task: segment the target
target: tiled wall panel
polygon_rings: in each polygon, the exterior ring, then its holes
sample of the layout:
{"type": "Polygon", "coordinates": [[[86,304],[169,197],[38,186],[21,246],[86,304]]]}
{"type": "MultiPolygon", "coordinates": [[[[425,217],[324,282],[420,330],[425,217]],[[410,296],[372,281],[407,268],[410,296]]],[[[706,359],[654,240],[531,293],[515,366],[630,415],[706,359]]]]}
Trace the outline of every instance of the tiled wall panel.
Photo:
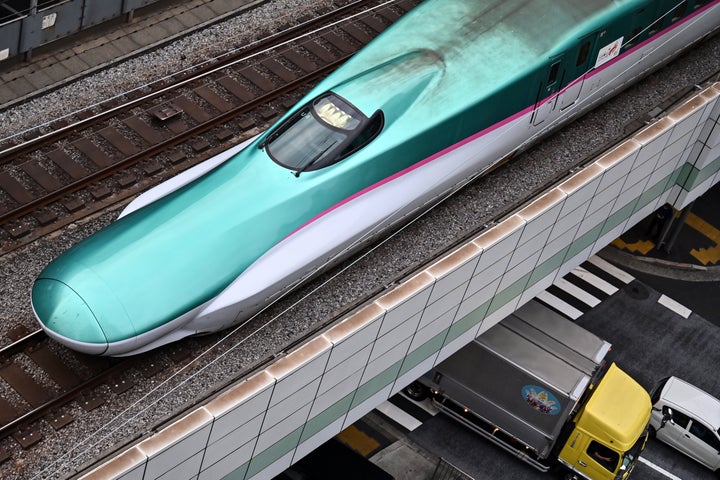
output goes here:
{"type": "MultiPolygon", "coordinates": [[[[344,378],[322,393],[319,393],[313,404],[309,417],[313,418],[321,414],[345,398],[354,391],[360,383],[364,368],[353,371],[346,371],[344,378]]],[[[367,358],[364,354],[363,356],[367,361],[367,358]]],[[[370,346],[365,348],[369,350],[370,346]]]]}
{"type": "Polygon", "coordinates": [[[318,390],[318,396],[322,395],[341,384],[357,372],[362,372],[368,361],[373,345],[369,344],[354,354],[325,372],[322,379],[321,384],[318,390]]]}
{"type": "Polygon", "coordinates": [[[329,439],[338,434],[343,428],[344,415],[334,421],[299,445],[295,452],[295,459],[293,463],[298,460],[301,459],[313,451],[329,439]]]}
{"type": "Polygon", "coordinates": [[[343,429],[347,428],[383,402],[389,398],[392,387],[392,383],[389,383],[382,386],[371,395],[364,396],[363,401],[359,403],[350,410],[345,418],[343,425],[343,429]]]}
{"type": "Polygon", "coordinates": [[[428,268],[428,273],[436,279],[435,283],[428,301],[430,305],[450,292],[455,291],[460,287],[466,289],[473,272],[475,271],[482,251],[477,245],[471,243],[460,248],[454,251],[438,262],[428,268]]]}
{"type": "Polygon", "coordinates": [[[150,478],[160,478],[173,471],[175,478],[182,479],[191,478],[200,471],[202,456],[196,454],[204,452],[207,445],[213,417],[204,409],[198,409],[165,429],[157,435],[147,440],[140,445],[140,449],[147,455],[148,459],[145,475],[150,478]],[[178,464],[178,459],[184,459],[182,463],[178,464]]]}
{"type": "Polygon", "coordinates": [[[209,403],[206,408],[215,418],[209,441],[211,445],[231,433],[240,426],[252,421],[259,416],[263,416],[268,407],[274,384],[274,379],[265,372],[261,372],[209,403]]]}
{"type": "Polygon", "coordinates": [[[372,304],[329,330],[326,335],[334,345],[328,362],[327,369],[331,369],[343,362],[368,346],[373,344],[377,337],[385,314],[385,310],[374,304],[372,304]]]}

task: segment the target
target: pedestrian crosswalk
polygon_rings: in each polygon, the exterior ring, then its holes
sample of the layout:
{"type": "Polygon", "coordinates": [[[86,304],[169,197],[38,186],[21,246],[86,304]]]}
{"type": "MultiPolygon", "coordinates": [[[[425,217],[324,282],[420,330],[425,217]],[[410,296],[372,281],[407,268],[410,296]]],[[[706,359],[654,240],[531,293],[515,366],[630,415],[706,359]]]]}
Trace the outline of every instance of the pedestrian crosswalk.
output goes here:
{"type": "MultiPolygon", "coordinates": [[[[633,276],[599,257],[594,256],[581,264],[540,294],[534,299],[549,308],[570,319],[575,320],[598,305],[634,280],[633,276]]],[[[439,412],[428,399],[421,402],[414,401],[401,392],[381,404],[375,411],[398,429],[407,433],[419,427],[422,423],[439,412]]]]}
{"type": "Polygon", "coordinates": [[[575,320],[585,313],[590,310],[615,293],[624,286],[634,280],[633,276],[599,257],[594,256],[557,281],[547,289],[536,296],[537,300],[561,314],[571,319],[575,320]]]}

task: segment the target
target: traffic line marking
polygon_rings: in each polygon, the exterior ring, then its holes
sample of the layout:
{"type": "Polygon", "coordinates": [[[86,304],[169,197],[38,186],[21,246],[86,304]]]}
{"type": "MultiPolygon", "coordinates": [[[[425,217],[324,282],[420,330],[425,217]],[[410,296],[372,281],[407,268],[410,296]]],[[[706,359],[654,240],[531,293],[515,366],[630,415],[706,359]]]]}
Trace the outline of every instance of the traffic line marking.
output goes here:
{"type": "Polygon", "coordinates": [[[580,288],[568,281],[562,278],[557,281],[553,284],[576,298],[591,307],[594,307],[601,303],[601,300],[600,300],[586,291],[580,288]]]}
{"type": "Polygon", "coordinates": [[[379,405],[376,409],[402,426],[410,431],[412,431],[422,425],[422,422],[398,407],[388,401],[386,401],[379,405]]]}
{"type": "Polygon", "coordinates": [[[578,267],[571,272],[571,273],[577,277],[588,283],[608,295],[612,295],[618,291],[618,288],[601,278],[597,276],[582,267],[578,267]]]}
{"type": "Polygon", "coordinates": [[[687,319],[692,312],[690,309],[684,306],[678,302],[670,298],[663,294],[658,300],[658,304],[659,303],[683,317],[687,319]]]}
{"type": "Polygon", "coordinates": [[[628,273],[616,267],[610,263],[596,255],[589,258],[588,262],[603,270],[614,277],[626,284],[631,283],[634,279],[634,277],[628,273]]]}
{"type": "Polygon", "coordinates": [[[570,318],[570,319],[575,320],[584,314],[583,312],[546,291],[544,291],[535,296],[540,300],[541,300],[562,313],[570,318]]]}
{"type": "Polygon", "coordinates": [[[339,439],[356,451],[365,456],[367,456],[378,449],[381,445],[379,442],[358,428],[353,425],[351,425],[337,435],[339,439]]]}
{"type": "Polygon", "coordinates": [[[702,234],[717,244],[713,247],[708,248],[692,249],[689,253],[696,258],[704,265],[718,263],[720,260],[720,230],[719,230],[693,213],[689,213],[686,219],[686,224],[702,234]]]}
{"type": "Polygon", "coordinates": [[[673,480],[683,480],[677,476],[657,465],[651,462],[645,458],[641,456],[637,459],[641,462],[647,465],[651,468],[673,480]]]}
{"type": "Polygon", "coordinates": [[[631,243],[627,243],[620,238],[616,238],[612,243],[612,244],[621,249],[627,250],[631,252],[639,252],[644,255],[645,255],[655,247],[655,243],[649,240],[641,240],[631,243]]]}

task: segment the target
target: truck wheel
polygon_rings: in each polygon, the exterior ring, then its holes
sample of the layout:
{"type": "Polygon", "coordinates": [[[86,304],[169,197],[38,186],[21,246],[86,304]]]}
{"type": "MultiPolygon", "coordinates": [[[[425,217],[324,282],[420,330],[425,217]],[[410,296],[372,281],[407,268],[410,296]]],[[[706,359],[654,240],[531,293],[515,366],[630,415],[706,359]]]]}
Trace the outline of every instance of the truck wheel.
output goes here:
{"type": "Polygon", "coordinates": [[[412,399],[416,401],[421,401],[427,398],[429,394],[428,388],[416,381],[409,385],[404,389],[404,393],[412,399]]]}

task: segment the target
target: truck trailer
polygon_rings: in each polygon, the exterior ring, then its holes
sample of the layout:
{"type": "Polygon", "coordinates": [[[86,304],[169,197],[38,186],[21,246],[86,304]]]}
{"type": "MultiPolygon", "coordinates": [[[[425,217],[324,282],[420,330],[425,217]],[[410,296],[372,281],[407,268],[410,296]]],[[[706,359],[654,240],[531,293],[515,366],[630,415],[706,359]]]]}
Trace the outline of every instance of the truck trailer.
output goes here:
{"type": "Polygon", "coordinates": [[[407,388],[405,392],[417,399],[429,395],[440,410],[542,471],[565,470],[566,478],[623,479],[629,475],[646,443],[652,405],[646,390],[608,358],[610,344],[537,301],[532,300],[434,368],[407,388]]]}

